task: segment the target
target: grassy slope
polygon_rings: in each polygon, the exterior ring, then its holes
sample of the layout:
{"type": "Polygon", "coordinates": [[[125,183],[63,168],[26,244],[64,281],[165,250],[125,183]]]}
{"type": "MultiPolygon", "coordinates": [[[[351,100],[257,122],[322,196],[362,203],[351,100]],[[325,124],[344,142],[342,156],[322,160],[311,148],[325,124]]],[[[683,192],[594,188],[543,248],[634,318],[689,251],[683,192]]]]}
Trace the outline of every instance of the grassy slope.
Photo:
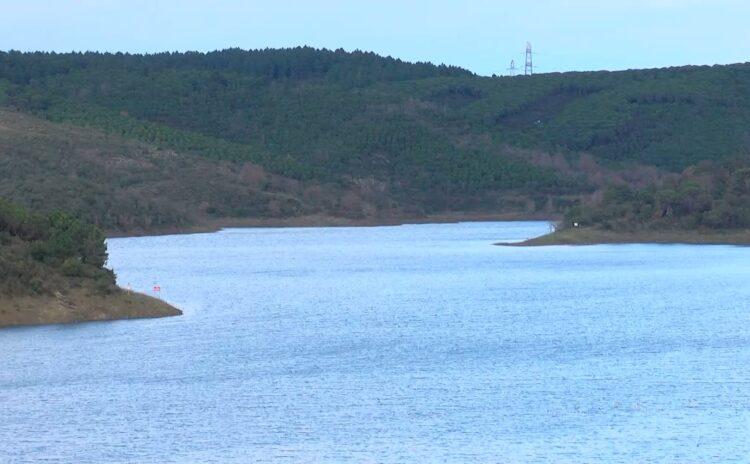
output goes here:
{"type": "Polygon", "coordinates": [[[180,315],[181,311],[164,302],[145,295],[123,290],[118,290],[110,294],[104,295],[95,294],[82,289],[74,289],[63,295],[0,297],[0,327],[23,325],[51,324],[122,319],[166,317],[180,315]]]}
{"type": "MultiPolygon", "coordinates": [[[[418,202],[397,201],[387,185],[372,179],[342,183],[322,183],[315,180],[300,181],[272,174],[252,162],[223,161],[156,148],[152,145],[105,133],[92,128],[52,122],[14,111],[0,109],[0,196],[38,211],[65,210],[96,224],[114,235],[202,230],[216,226],[238,224],[373,224],[417,220],[425,216],[425,211],[418,202]]],[[[535,211],[528,211],[529,200],[512,192],[507,192],[498,197],[506,206],[495,210],[488,208],[491,214],[533,215],[535,211]]],[[[462,208],[457,201],[453,212],[466,213],[464,217],[473,217],[486,212],[481,208],[462,208]]]]}
{"type": "Polygon", "coordinates": [[[131,233],[183,230],[216,222],[232,223],[232,218],[262,218],[274,221],[309,215],[330,216],[355,219],[382,208],[378,192],[369,192],[367,186],[345,189],[338,186],[304,183],[268,173],[253,163],[220,161],[158,149],[150,145],[103,133],[97,130],[50,122],[22,113],[0,109],[0,196],[38,211],[67,210],[113,233],[131,233]]]}
{"type": "Polygon", "coordinates": [[[246,212],[272,216],[272,210],[289,199],[297,205],[299,201],[282,194],[262,192],[258,183],[263,181],[263,170],[256,170],[257,182],[243,182],[243,167],[246,173],[253,171],[252,166],[232,166],[154,148],[148,145],[105,134],[95,130],[48,122],[16,112],[0,111],[0,168],[3,178],[0,188],[0,196],[39,211],[64,209],[110,230],[128,230],[135,231],[166,226],[180,227],[194,222],[213,207],[218,215],[246,212]]]}

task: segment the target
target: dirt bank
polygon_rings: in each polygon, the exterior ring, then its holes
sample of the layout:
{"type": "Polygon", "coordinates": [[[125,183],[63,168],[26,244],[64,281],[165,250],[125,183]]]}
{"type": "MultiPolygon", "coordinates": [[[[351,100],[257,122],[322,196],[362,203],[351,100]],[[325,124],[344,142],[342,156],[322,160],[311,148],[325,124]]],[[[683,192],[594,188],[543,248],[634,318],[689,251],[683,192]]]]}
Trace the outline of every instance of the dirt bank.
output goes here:
{"type": "Polygon", "coordinates": [[[67,295],[58,294],[51,296],[17,297],[0,297],[0,327],[28,325],[71,323],[87,321],[99,321],[120,319],[153,318],[181,315],[181,311],[162,301],[142,294],[124,290],[120,290],[107,295],[98,295],[82,290],[72,290],[67,295]]]}

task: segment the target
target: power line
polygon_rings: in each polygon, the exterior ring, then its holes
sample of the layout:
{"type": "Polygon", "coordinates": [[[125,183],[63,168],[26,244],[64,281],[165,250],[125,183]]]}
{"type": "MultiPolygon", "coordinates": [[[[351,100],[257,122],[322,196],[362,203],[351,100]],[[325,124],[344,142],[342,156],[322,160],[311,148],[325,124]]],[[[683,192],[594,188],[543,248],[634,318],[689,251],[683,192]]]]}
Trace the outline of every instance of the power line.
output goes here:
{"type": "Polygon", "coordinates": [[[525,60],[525,64],[524,75],[528,76],[533,75],[533,57],[532,46],[530,42],[527,42],[526,47],[525,60]]]}
{"type": "Polygon", "coordinates": [[[512,77],[515,76],[516,71],[517,69],[515,64],[515,60],[511,60],[510,67],[506,70],[509,71],[509,75],[512,77]]]}

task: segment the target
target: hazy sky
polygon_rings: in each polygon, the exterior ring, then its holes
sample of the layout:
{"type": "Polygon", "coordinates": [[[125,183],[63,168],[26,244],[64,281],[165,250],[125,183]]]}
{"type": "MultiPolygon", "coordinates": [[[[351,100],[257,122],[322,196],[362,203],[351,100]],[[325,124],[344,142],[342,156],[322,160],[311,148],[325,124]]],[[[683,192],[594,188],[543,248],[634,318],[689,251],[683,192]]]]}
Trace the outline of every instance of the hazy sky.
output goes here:
{"type": "Polygon", "coordinates": [[[183,50],[213,50],[231,47],[256,48],[307,45],[318,47],[368,50],[412,61],[420,60],[459,65],[481,74],[504,73],[512,58],[521,65],[526,40],[533,42],[539,72],[574,70],[639,68],[689,64],[712,64],[750,61],[750,0],[520,0],[514,1],[452,0],[380,0],[376,1],[314,0],[211,0],[0,0],[0,49],[69,51],[84,50],[144,52],[183,50]]]}

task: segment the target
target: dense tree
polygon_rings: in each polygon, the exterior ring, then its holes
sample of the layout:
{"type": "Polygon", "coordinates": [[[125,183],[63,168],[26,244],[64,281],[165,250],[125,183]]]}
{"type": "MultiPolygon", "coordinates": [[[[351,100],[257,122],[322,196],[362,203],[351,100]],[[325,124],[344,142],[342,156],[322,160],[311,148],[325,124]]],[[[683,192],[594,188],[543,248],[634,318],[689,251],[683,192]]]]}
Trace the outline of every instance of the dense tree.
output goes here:
{"type": "Polygon", "coordinates": [[[96,280],[98,291],[109,291],[114,288],[114,276],[111,271],[104,268],[107,258],[106,246],[103,233],[97,227],[82,222],[63,212],[57,212],[47,215],[32,214],[20,207],[0,199],[0,294],[47,293],[64,286],[61,282],[66,279],[84,278],[96,280]]]}
{"type": "Polygon", "coordinates": [[[575,206],[566,211],[565,228],[577,223],[585,227],[593,227],[619,231],[674,229],[712,229],[725,230],[750,228],[750,169],[746,160],[736,160],[717,163],[704,162],[699,166],[688,168],[678,176],[667,178],[659,184],[642,189],[634,189],[625,185],[610,186],[600,201],[575,206]]]}

